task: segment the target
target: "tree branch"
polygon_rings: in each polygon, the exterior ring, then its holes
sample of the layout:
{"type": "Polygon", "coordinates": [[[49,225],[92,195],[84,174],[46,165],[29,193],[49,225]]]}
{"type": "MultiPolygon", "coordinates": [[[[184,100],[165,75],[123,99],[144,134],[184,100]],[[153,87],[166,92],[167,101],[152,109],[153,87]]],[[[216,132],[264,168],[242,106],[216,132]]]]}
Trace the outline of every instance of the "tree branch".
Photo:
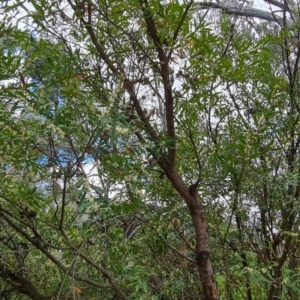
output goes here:
{"type": "Polygon", "coordinates": [[[284,9],[285,6],[284,3],[279,2],[275,0],[265,0],[263,1],[269,4],[273,5],[282,9],[284,9]]]}
{"type": "Polygon", "coordinates": [[[273,13],[266,12],[266,11],[250,7],[243,7],[241,8],[236,5],[225,3],[202,2],[201,2],[196,2],[198,3],[194,3],[194,8],[198,9],[199,10],[212,8],[216,9],[220,9],[226,14],[231,15],[248,17],[252,17],[273,22],[275,22],[281,25],[284,23],[284,20],[273,13]]]}
{"type": "Polygon", "coordinates": [[[67,242],[72,250],[76,252],[76,256],[77,255],[81,257],[89,264],[95,268],[99,271],[100,271],[103,276],[110,282],[112,288],[119,297],[119,299],[129,300],[129,299],[120,287],[114,280],[106,269],[102,267],[91,259],[84,253],[82,251],[80,247],[78,250],[78,248],[71,244],[71,243],[66,234],[62,229],[61,232],[67,242]]]}
{"type": "MultiPolygon", "coordinates": [[[[172,46],[174,46],[179,33],[184,21],[186,18],[188,14],[188,13],[192,7],[194,3],[193,0],[191,0],[189,4],[186,7],[184,12],[182,16],[179,24],[174,33],[173,37],[172,46]]],[[[168,55],[168,61],[169,61],[172,55],[174,48],[175,47],[171,47],[170,51],[168,55]]]]}
{"type": "MultiPolygon", "coordinates": [[[[154,140],[158,140],[158,135],[151,125],[146,115],[145,115],[141,106],[134,91],[134,85],[132,81],[125,77],[123,80],[123,89],[127,91],[138,115],[140,119],[143,123],[145,125],[145,129],[154,140]]],[[[98,53],[100,58],[103,59],[106,64],[115,76],[117,76],[120,78],[124,77],[125,71],[121,69],[116,68],[100,44],[94,30],[91,25],[87,21],[81,20],[85,27],[98,53]]],[[[69,2],[72,7],[73,7],[70,1],[69,2]]]]}
{"type": "Polygon", "coordinates": [[[29,296],[31,299],[36,300],[48,300],[52,299],[52,296],[46,296],[40,293],[32,282],[26,278],[17,274],[11,270],[1,263],[0,264],[0,277],[2,277],[13,289],[13,290],[18,292],[19,293],[29,296]]]}
{"type": "Polygon", "coordinates": [[[176,148],[175,145],[175,137],[174,114],[174,99],[172,91],[172,86],[170,78],[169,65],[169,61],[167,57],[161,40],[159,36],[151,10],[149,5],[148,0],[139,0],[141,8],[147,28],[148,35],[153,42],[157,52],[159,60],[161,71],[165,97],[166,113],[167,131],[168,137],[174,139],[171,147],[168,147],[168,161],[169,167],[174,167],[175,163],[176,148]]]}
{"type": "MultiPolygon", "coordinates": [[[[10,217],[7,216],[5,212],[2,211],[4,210],[0,210],[0,217],[2,217],[4,221],[29,242],[39,250],[49,259],[62,271],[69,276],[70,276],[70,269],[61,264],[44,246],[43,248],[42,241],[35,238],[33,238],[25,231],[12,221],[10,217]]],[[[111,284],[101,283],[96,282],[84,277],[80,276],[76,274],[72,275],[75,280],[76,280],[88,283],[96,287],[103,288],[107,288],[112,289],[112,285],[111,284]]]]}

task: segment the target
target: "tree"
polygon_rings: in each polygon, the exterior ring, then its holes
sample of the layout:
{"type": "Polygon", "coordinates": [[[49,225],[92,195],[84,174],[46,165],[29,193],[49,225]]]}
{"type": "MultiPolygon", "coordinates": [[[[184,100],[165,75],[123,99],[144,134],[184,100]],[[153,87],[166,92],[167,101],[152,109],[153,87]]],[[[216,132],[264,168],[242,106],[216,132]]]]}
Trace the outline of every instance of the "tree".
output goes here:
{"type": "Polygon", "coordinates": [[[299,291],[297,287],[299,202],[298,131],[298,65],[299,55],[296,10],[287,3],[267,2],[282,8],[282,16],[227,4],[140,0],[136,1],[60,1],[31,1],[32,8],[20,3],[4,6],[6,21],[1,30],[2,53],[1,132],[1,162],[2,166],[0,203],[1,227],[1,286],[3,299],[17,293],[35,299],[68,298],[135,299],[257,299],[297,298],[299,291]],[[210,14],[201,10],[210,7],[223,9],[224,13],[217,17],[215,30],[206,20],[210,14]],[[10,19],[19,9],[24,13],[20,19],[27,26],[24,31],[16,29],[10,19]],[[275,21],[271,24],[236,18],[240,15],[275,21]],[[227,16],[235,9],[234,18],[227,16]],[[199,16],[192,13],[200,9],[199,16]]]}

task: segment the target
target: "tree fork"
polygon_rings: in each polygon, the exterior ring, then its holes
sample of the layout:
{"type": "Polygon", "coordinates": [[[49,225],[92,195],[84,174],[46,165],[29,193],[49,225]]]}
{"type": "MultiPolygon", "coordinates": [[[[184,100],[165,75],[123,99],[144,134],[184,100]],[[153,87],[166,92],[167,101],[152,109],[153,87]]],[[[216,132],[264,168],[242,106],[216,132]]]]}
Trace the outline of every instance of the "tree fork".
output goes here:
{"type": "MultiPolygon", "coordinates": [[[[183,197],[189,209],[191,216],[196,238],[196,256],[199,275],[205,300],[219,300],[216,284],[214,279],[209,249],[209,245],[207,229],[208,227],[203,208],[197,192],[197,186],[189,189],[177,171],[175,166],[176,152],[176,148],[168,149],[168,160],[163,159],[159,164],[166,174],[175,190],[183,197]]],[[[165,92],[167,118],[167,128],[168,136],[175,139],[174,116],[174,101],[168,71],[168,59],[164,52],[161,42],[157,34],[152,16],[148,14],[145,19],[147,25],[148,33],[154,44],[159,57],[162,62],[161,67],[162,79],[165,92]]],[[[132,85],[127,84],[129,79],[125,78],[123,87],[128,93],[138,115],[140,119],[145,125],[145,132],[154,140],[158,142],[159,138],[157,133],[145,117],[139,102],[132,85]]],[[[112,72],[117,76],[124,73],[124,71],[116,68],[111,62],[105,51],[99,43],[94,30],[88,22],[81,20],[87,31],[99,55],[105,62],[112,72]]],[[[147,6],[149,2],[140,1],[142,10],[143,10],[143,2],[147,6]]]]}
{"type": "Polygon", "coordinates": [[[208,225],[205,217],[205,213],[200,199],[197,190],[198,182],[192,185],[188,188],[181,177],[174,168],[169,169],[166,167],[167,175],[175,190],[182,196],[186,203],[188,207],[191,216],[194,229],[195,233],[196,245],[196,258],[198,270],[199,275],[205,300],[219,300],[218,293],[216,283],[214,278],[210,255],[209,242],[207,229],[208,225]]]}

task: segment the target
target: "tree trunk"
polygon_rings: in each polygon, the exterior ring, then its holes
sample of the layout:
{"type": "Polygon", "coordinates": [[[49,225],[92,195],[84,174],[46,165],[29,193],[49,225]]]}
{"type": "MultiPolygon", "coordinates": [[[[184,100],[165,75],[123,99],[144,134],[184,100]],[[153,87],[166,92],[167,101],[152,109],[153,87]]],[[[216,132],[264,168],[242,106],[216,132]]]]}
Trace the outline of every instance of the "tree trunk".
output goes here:
{"type": "Polygon", "coordinates": [[[214,278],[210,255],[208,234],[207,230],[208,226],[205,216],[204,210],[201,202],[197,192],[197,184],[192,185],[188,188],[179,174],[173,168],[167,170],[167,175],[173,186],[176,190],[185,200],[190,212],[195,233],[196,239],[196,257],[198,270],[205,300],[219,300],[218,293],[216,283],[214,278]]]}
{"type": "Polygon", "coordinates": [[[275,280],[272,283],[269,292],[268,300],[274,300],[281,299],[281,282],[282,274],[281,267],[279,268],[277,268],[273,271],[275,271],[275,275],[274,276],[275,280]]]}

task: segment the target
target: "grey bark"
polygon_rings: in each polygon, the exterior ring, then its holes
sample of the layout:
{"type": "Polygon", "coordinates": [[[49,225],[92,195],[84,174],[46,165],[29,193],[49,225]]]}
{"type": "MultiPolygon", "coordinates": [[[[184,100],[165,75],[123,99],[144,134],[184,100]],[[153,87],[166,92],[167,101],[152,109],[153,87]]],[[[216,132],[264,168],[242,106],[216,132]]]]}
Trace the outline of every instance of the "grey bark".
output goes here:
{"type": "MultiPolygon", "coordinates": [[[[285,24],[284,23],[284,19],[273,13],[247,6],[243,7],[244,6],[234,4],[226,3],[204,2],[196,2],[193,7],[197,10],[209,9],[210,8],[217,9],[221,9],[225,14],[232,15],[240,16],[257,18],[259,19],[277,23],[281,25],[285,24]]],[[[277,1],[270,0],[264,1],[268,3],[284,9],[283,4],[277,2],[277,1]]]]}

